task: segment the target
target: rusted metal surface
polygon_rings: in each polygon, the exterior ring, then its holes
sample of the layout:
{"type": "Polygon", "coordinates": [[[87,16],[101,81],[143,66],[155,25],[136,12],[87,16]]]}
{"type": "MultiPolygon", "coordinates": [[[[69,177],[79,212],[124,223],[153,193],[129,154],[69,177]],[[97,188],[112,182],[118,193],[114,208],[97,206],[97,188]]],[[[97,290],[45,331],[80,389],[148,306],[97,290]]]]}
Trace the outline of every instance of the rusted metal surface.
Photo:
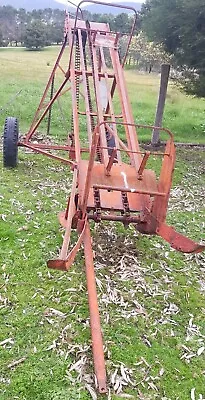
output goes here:
{"type": "Polygon", "coordinates": [[[156,230],[156,233],[169,243],[170,243],[173,248],[181,252],[188,253],[198,253],[204,250],[205,250],[205,245],[201,245],[175,231],[173,227],[169,226],[162,222],[156,230]]]}
{"type": "Polygon", "coordinates": [[[101,330],[99,310],[98,307],[97,295],[93,257],[92,244],[89,225],[87,221],[85,230],[84,241],[84,248],[85,258],[86,274],[88,294],[88,298],[90,314],[90,321],[92,341],[92,345],[94,361],[94,366],[95,372],[98,382],[98,388],[100,393],[106,393],[107,389],[106,388],[106,373],[104,356],[103,347],[103,342],[101,330]]]}
{"type": "Polygon", "coordinates": [[[71,196],[69,200],[69,206],[67,216],[66,230],[65,233],[62,248],[60,254],[60,259],[62,260],[66,260],[67,256],[68,249],[70,241],[71,232],[72,222],[73,217],[75,213],[75,197],[77,185],[78,173],[77,168],[75,168],[74,171],[73,176],[73,180],[71,192],[71,196]]]}
{"type": "MultiPolygon", "coordinates": [[[[130,7],[108,4],[114,7],[127,8],[134,13],[133,25],[128,41],[124,59],[120,62],[118,47],[120,35],[118,32],[111,32],[108,24],[84,21],[80,18],[82,1],[77,8],[76,18],[72,19],[67,14],[65,22],[65,38],[30,128],[25,138],[20,141],[19,145],[62,162],[71,167],[73,174],[73,180],[70,197],[68,200],[66,210],[59,214],[59,221],[65,229],[65,235],[59,257],[48,261],[48,267],[59,270],[68,271],[74,261],[81,244],[84,248],[92,343],[95,372],[100,393],[106,392],[106,374],[96,288],[91,235],[88,221],[92,220],[98,223],[102,221],[120,221],[125,225],[132,224],[142,233],[159,235],[176,250],[189,253],[202,251],[205,247],[185,237],[166,224],[167,208],[175,162],[175,147],[172,133],[167,129],[151,126],[135,124],[127,91],[123,69],[136,22],[136,11],[130,7]],[[41,123],[48,114],[50,131],[51,109],[60,96],[70,96],[72,104],[71,117],[71,127],[65,145],[49,143],[36,143],[33,139],[41,123]],[[138,133],[142,129],[158,130],[167,134],[168,139],[164,152],[151,152],[141,151],[138,139],[138,133]],[[150,158],[162,157],[162,165],[159,179],[155,171],[147,168],[150,158]],[[78,238],[73,248],[69,248],[72,229],[77,230],[78,238]],[[62,76],[59,87],[54,89],[54,83],[57,72],[62,76]],[[116,106],[113,99],[115,92],[118,96],[121,110],[115,111],[116,106]],[[105,53],[109,52],[112,68],[108,64],[105,53]],[[67,65],[62,64],[66,51],[68,52],[67,65]],[[67,151],[68,158],[60,156],[60,151],[67,151]],[[87,135],[81,129],[86,126],[87,135]]],[[[97,0],[89,3],[99,3],[97,0]]]]}

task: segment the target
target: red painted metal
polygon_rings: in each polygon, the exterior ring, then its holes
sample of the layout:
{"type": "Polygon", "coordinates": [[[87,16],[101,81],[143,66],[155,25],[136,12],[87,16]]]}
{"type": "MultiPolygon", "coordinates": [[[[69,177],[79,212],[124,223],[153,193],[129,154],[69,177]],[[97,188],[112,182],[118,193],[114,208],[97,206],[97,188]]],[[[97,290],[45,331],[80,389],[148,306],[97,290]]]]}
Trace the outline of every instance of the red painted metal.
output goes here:
{"type": "Polygon", "coordinates": [[[79,18],[80,7],[86,1],[81,1],[76,11],[76,18],[72,19],[66,14],[64,41],[30,128],[25,138],[20,140],[19,145],[69,165],[73,171],[73,181],[71,194],[65,211],[60,213],[59,220],[65,231],[62,249],[58,258],[47,262],[49,268],[66,271],[70,268],[80,247],[84,245],[86,273],[90,314],[90,321],[95,374],[97,378],[100,393],[106,392],[106,374],[96,288],[91,237],[90,233],[89,220],[98,221],[120,221],[125,225],[134,224],[137,230],[143,233],[161,236],[176,250],[189,253],[205,250],[205,245],[200,245],[178,233],[166,223],[167,208],[175,162],[175,149],[173,135],[168,129],[145,125],[135,124],[127,91],[123,69],[134,29],[137,15],[133,8],[109,3],[101,3],[94,0],[89,3],[99,3],[130,10],[135,13],[124,59],[120,62],[118,51],[120,33],[111,32],[108,24],[84,21],[79,18]],[[35,143],[35,135],[41,123],[50,111],[52,106],[60,97],[70,95],[72,101],[71,130],[64,145],[49,143],[35,143]],[[158,129],[169,136],[164,152],[141,151],[137,132],[141,129],[158,129]],[[153,156],[162,157],[162,165],[159,179],[154,171],[147,168],[149,161],[153,156]],[[62,80],[49,99],[49,91],[59,70],[62,80]],[[69,249],[70,237],[73,229],[77,230],[78,238],[74,247],[69,249]],[[121,110],[116,113],[113,99],[115,92],[118,96],[121,110]],[[61,65],[66,51],[68,51],[68,66],[61,65]],[[110,55],[112,69],[107,63],[105,51],[110,55]],[[59,151],[67,151],[69,158],[62,157],[59,151]],[[81,121],[87,128],[87,135],[81,129],[81,121]],[[81,101],[78,100],[81,93],[81,101]]]}

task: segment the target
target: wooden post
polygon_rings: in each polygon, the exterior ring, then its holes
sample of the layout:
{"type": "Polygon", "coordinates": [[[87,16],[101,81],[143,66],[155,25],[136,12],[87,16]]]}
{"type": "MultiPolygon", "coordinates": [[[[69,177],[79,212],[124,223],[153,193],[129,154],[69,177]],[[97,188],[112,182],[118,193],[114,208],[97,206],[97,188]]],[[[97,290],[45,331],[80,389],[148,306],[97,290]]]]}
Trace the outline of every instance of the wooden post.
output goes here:
{"type": "MultiPolygon", "coordinates": [[[[160,89],[156,114],[155,123],[154,125],[157,127],[161,127],[162,126],[162,122],[167,92],[168,83],[170,70],[170,65],[168,64],[162,64],[161,67],[161,74],[160,89]]],[[[160,142],[159,134],[159,130],[155,129],[153,129],[152,134],[152,138],[151,143],[153,146],[157,146],[160,142]]]]}

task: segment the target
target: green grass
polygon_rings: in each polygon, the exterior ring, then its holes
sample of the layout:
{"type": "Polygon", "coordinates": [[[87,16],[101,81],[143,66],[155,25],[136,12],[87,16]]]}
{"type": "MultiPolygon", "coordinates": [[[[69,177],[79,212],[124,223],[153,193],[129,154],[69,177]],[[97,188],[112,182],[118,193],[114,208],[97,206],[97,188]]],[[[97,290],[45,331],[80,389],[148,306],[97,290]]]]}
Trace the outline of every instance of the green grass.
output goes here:
{"type": "MultiPolygon", "coordinates": [[[[90,344],[89,318],[83,255],[81,250],[72,268],[67,274],[47,270],[46,261],[58,254],[62,241],[63,230],[58,226],[57,213],[64,209],[70,190],[70,173],[67,168],[44,157],[19,150],[19,164],[16,170],[4,170],[1,155],[0,181],[0,342],[11,338],[11,342],[0,346],[0,400],[67,400],[78,399],[87,400],[92,398],[82,383],[78,382],[76,372],[68,372],[71,365],[83,354],[81,346],[90,344]],[[65,319],[48,313],[51,308],[65,313],[65,319]],[[11,368],[8,364],[21,359],[21,363],[11,368]]],[[[121,362],[126,367],[132,369],[131,378],[135,383],[124,388],[124,393],[132,395],[134,399],[191,400],[191,390],[195,387],[195,399],[199,400],[201,395],[205,396],[204,352],[197,357],[197,350],[204,346],[205,329],[204,320],[204,255],[186,256],[171,250],[165,242],[156,237],[148,237],[137,234],[133,228],[125,229],[122,225],[110,223],[92,226],[92,234],[94,241],[96,273],[102,287],[99,291],[99,301],[106,352],[106,365],[109,379],[121,362]],[[183,358],[184,354],[195,354],[192,359],[183,358]],[[142,312],[136,313],[137,304],[141,306],[142,312]],[[175,305],[174,311],[168,311],[171,303],[175,305]],[[112,299],[107,295],[113,293],[112,299]]],[[[19,117],[22,132],[26,132],[56,54],[56,47],[38,53],[17,49],[0,49],[1,67],[1,108],[18,90],[23,89],[16,101],[5,111],[0,114],[2,128],[4,119],[7,114],[19,117]]],[[[205,154],[199,150],[178,150],[174,180],[174,191],[171,197],[168,223],[195,240],[205,240],[204,223],[204,200],[203,195],[205,154]]],[[[187,97],[170,85],[165,117],[166,126],[175,131],[177,141],[203,142],[203,123],[204,101],[187,97]]],[[[159,77],[125,72],[136,119],[140,123],[152,123],[157,99],[159,77]]],[[[93,367],[90,346],[85,352],[87,359],[85,372],[92,375],[93,367]]],[[[118,400],[122,398],[114,393],[112,384],[111,399],[118,400]]],[[[53,131],[55,136],[59,136],[57,118],[53,131]]]]}
{"type": "MultiPolygon", "coordinates": [[[[205,143],[205,134],[204,115],[205,99],[199,99],[188,96],[178,90],[170,80],[168,91],[163,122],[163,127],[170,129],[174,134],[175,142],[184,142],[205,143]]],[[[137,123],[153,125],[155,118],[156,107],[158,96],[160,76],[143,74],[139,74],[136,72],[128,72],[127,70],[126,74],[128,85],[128,89],[131,95],[131,101],[137,123]],[[131,89],[135,86],[135,90],[131,89]]],[[[145,139],[149,140],[149,136],[147,134],[145,139]]]]}
{"type": "MultiPolygon", "coordinates": [[[[2,78],[0,83],[1,97],[1,106],[3,109],[0,114],[0,124],[3,128],[4,120],[7,115],[13,115],[19,118],[21,131],[25,133],[28,129],[51,70],[60,48],[54,46],[43,51],[32,52],[21,48],[0,48],[0,53],[1,65],[0,69],[2,78]],[[20,89],[21,91],[15,102],[8,106],[4,107],[20,89]]],[[[205,143],[204,109],[205,105],[204,99],[198,99],[181,93],[170,81],[164,117],[163,126],[170,129],[174,134],[176,142],[186,142],[205,143]]],[[[140,74],[134,71],[126,71],[126,79],[134,116],[136,123],[154,125],[156,107],[158,96],[160,75],[140,74]]],[[[58,136],[62,134],[63,128],[62,116],[59,112],[58,105],[53,110],[54,116],[54,121],[53,132],[54,136],[58,136]]],[[[148,131],[139,133],[139,141],[149,141],[152,134],[148,131]]],[[[65,66],[67,60],[65,55],[61,65],[65,66]]],[[[69,100],[67,104],[68,109],[72,108],[69,100]]],[[[45,130],[46,124],[42,124],[45,130]]],[[[66,118],[70,118],[69,114],[66,118]]]]}

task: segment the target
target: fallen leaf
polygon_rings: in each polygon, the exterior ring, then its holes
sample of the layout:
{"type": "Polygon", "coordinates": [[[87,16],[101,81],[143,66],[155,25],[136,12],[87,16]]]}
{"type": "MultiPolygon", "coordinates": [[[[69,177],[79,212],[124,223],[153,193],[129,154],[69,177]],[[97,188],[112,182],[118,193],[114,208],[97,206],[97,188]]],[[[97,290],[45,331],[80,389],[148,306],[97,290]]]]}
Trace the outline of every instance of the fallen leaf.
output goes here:
{"type": "Polygon", "coordinates": [[[195,388],[192,388],[191,391],[191,400],[195,400],[195,388]]]}
{"type": "Polygon", "coordinates": [[[197,355],[199,356],[204,352],[205,348],[204,346],[202,347],[200,347],[197,351],[197,355]]]}
{"type": "Polygon", "coordinates": [[[26,357],[22,357],[21,359],[17,360],[14,361],[10,363],[7,367],[7,368],[11,369],[9,368],[13,368],[22,363],[26,360],[26,357]]]}

